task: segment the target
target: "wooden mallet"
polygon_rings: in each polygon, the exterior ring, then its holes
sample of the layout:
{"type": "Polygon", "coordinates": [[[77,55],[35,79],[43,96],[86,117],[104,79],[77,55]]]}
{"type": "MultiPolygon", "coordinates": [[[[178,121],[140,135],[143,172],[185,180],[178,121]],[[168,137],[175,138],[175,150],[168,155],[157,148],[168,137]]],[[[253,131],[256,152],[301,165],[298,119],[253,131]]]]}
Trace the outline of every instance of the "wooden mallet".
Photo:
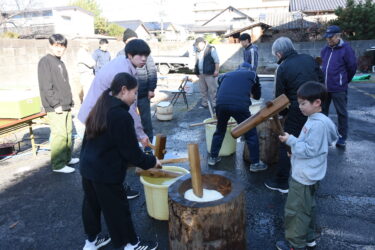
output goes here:
{"type": "Polygon", "coordinates": [[[190,165],[192,184],[193,191],[196,196],[202,198],[203,196],[202,178],[201,173],[200,159],[199,152],[198,144],[188,144],[188,153],[190,165]]]}
{"type": "Polygon", "coordinates": [[[272,101],[266,103],[266,107],[262,108],[259,112],[252,116],[247,119],[232,129],[231,134],[234,138],[238,138],[250,130],[271,117],[273,117],[273,120],[275,123],[280,135],[284,134],[282,127],[278,118],[278,113],[283,110],[288,106],[290,102],[286,95],[283,94],[278,97],[272,101]]]}

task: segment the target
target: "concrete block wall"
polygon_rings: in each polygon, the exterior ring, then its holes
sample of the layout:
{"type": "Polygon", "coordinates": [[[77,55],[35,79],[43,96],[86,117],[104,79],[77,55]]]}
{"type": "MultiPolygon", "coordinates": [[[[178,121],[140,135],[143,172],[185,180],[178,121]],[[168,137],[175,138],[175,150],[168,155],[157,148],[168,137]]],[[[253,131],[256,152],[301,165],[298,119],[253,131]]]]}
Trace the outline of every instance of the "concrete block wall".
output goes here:
{"type": "MultiPolygon", "coordinates": [[[[0,88],[24,88],[38,90],[37,73],[37,66],[39,59],[46,54],[49,46],[48,40],[31,40],[9,39],[0,39],[0,75],[2,76],[0,80],[0,88]]],[[[215,45],[221,62],[221,67],[222,71],[227,71],[235,69],[243,61],[242,56],[243,50],[239,44],[221,44],[215,45]]],[[[162,55],[182,55],[191,48],[194,41],[188,41],[185,42],[149,43],[153,56],[162,55]]],[[[68,43],[68,48],[63,58],[68,70],[71,84],[73,89],[76,88],[78,76],[76,70],[77,60],[76,55],[82,41],[76,40],[70,40],[68,43]]],[[[262,43],[257,45],[259,49],[259,68],[261,72],[265,72],[272,73],[277,66],[276,59],[271,53],[271,49],[272,43],[262,43]]],[[[295,43],[296,50],[301,53],[306,53],[314,56],[319,56],[321,48],[325,46],[325,41],[315,42],[295,43]]],[[[351,41],[350,43],[355,50],[357,56],[361,55],[370,47],[375,45],[375,40],[367,40],[365,41],[351,41]]],[[[122,41],[110,41],[109,51],[114,58],[118,51],[124,48],[122,41]]],[[[94,51],[98,46],[98,40],[88,40],[90,51],[94,51]]]]}

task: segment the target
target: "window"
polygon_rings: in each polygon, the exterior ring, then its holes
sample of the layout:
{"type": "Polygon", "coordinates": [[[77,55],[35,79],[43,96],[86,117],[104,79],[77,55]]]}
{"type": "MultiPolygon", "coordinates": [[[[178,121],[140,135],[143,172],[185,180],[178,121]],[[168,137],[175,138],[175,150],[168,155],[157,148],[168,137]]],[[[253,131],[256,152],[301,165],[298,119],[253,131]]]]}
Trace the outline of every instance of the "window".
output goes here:
{"type": "Polygon", "coordinates": [[[45,17],[52,16],[52,11],[51,10],[47,10],[42,12],[42,16],[45,17]]]}

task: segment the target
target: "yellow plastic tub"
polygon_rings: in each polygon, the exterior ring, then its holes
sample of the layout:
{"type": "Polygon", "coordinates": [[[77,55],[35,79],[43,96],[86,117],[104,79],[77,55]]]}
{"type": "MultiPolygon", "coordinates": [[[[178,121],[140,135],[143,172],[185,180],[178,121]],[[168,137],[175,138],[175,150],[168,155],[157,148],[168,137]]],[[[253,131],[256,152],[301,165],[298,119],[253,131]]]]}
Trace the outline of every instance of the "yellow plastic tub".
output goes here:
{"type": "MultiPolygon", "coordinates": [[[[231,135],[231,129],[237,125],[233,124],[229,125],[228,123],[226,132],[221,148],[219,152],[219,156],[227,156],[232,154],[236,152],[236,139],[234,139],[231,135]]],[[[207,150],[209,154],[210,152],[213,135],[216,129],[216,124],[207,124],[205,125],[206,139],[207,150]]],[[[211,118],[204,120],[204,122],[209,122],[213,120],[214,119],[211,118]]],[[[232,117],[228,122],[235,122],[235,121],[232,117]]]]}
{"type": "MultiPolygon", "coordinates": [[[[150,216],[158,220],[169,220],[168,197],[168,190],[169,186],[175,182],[179,177],[171,179],[172,178],[157,178],[140,176],[140,180],[144,187],[146,203],[147,211],[150,216]]],[[[189,171],[181,167],[173,166],[163,166],[163,169],[170,171],[173,171],[185,173],[189,173],[189,171]]]]}

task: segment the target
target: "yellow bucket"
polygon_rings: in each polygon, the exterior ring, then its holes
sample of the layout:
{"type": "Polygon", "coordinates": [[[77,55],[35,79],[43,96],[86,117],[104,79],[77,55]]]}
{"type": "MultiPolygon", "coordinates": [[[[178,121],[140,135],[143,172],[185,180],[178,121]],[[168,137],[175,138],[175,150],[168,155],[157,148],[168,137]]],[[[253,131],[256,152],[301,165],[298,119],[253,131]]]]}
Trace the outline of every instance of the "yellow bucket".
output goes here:
{"type": "MultiPolygon", "coordinates": [[[[229,125],[228,123],[226,132],[221,148],[219,152],[219,156],[227,156],[232,154],[236,152],[236,139],[234,139],[231,135],[231,129],[235,127],[236,125],[237,124],[233,124],[229,125]]],[[[213,135],[216,129],[216,124],[207,124],[205,125],[206,139],[207,150],[209,154],[210,152],[213,135]]],[[[213,120],[214,119],[211,118],[204,120],[204,122],[209,122],[213,120]]],[[[230,118],[228,122],[235,122],[234,118],[230,118]]]]}
{"type": "MultiPolygon", "coordinates": [[[[172,178],[157,178],[144,176],[140,176],[140,180],[144,187],[146,203],[147,211],[150,216],[156,219],[161,220],[169,220],[168,197],[168,190],[169,186],[175,182],[179,177],[171,179],[172,178]]],[[[173,166],[163,166],[163,169],[170,171],[180,172],[185,173],[189,173],[189,171],[181,167],[173,166]]]]}

